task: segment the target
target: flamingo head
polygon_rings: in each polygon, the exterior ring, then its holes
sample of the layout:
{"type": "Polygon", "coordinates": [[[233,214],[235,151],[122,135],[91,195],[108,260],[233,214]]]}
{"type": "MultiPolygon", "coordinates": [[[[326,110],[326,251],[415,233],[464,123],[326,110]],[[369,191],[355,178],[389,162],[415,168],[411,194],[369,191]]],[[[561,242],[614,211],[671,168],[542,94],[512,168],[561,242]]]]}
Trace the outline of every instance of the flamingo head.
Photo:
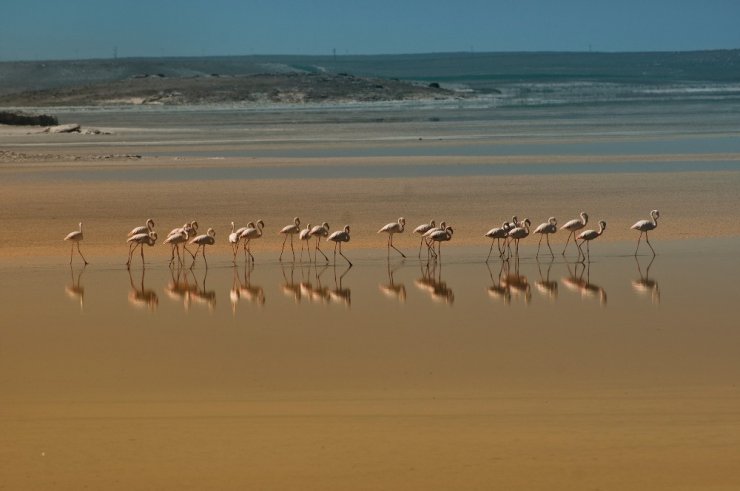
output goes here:
{"type": "Polygon", "coordinates": [[[295,217],[294,219],[294,223],[296,226],[296,227],[300,226],[300,219],[299,217],[295,217]]]}

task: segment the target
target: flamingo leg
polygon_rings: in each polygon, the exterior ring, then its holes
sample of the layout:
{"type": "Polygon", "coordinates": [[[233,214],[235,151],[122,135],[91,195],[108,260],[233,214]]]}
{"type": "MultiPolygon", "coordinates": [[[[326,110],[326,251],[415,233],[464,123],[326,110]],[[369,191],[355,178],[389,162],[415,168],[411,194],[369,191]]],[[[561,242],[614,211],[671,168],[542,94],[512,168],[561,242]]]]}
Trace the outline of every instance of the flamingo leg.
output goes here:
{"type": "MultiPolygon", "coordinates": [[[[169,264],[170,266],[174,263],[175,249],[178,246],[173,244],[172,246],[171,244],[171,258],[169,264]]],[[[178,250],[178,255],[179,253],[179,248],[178,250]]]]}
{"type": "Polygon", "coordinates": [[[286,240],[287,242],[288,234],[286,234],[284,238],[284,240],[282,244],[281,252],[279,257],[279,261],[283,260],[282,259],[282,256],[284,251],[286,240]]]}
{"type": "Polygon", "coordinates": [[[254,257],[251,252],[251,248],[250,245],[251,239],[250,239],[246,241],[245,245],[245,249],[247,253],[248,253],[252,263],[253,261],[254,263],[254,257]]]}
{"type": "Polygon", "coordinates": [[[129,255],[128,260],[126,264],[128,266],[130,266],[133,254],[138,246],[140,245],[138,244],[133,244],[133,246],[129,251],[129,255]]]}
{"type": "Polygon", "coordinates": [[[79,240],[77,243],[77,250],[80,255],[81,256],[83,260],[85,265],[89,264],[88,263],[85,258],[82,254],[80,250],[79,240]]]}
{"type": "Polygon", "coordinates": [[[193,257],[193,260],[190,267],[191,271],[195,264],[198,252],[200,251],[201,245],[199,244],[193,257]]]}
{"type": "Polygon", "coordinates": [[[493,238],[492,240],[488,255],[485,262],[487,263],[489,261],[492,251],[495,240],[493,238]]]}
{"type": "Polygon", "coordinates": [[[421,258],[421,253],[424,240],[423,236],[422,238],[421,236],[419,251],[419,256],[417,257],[421,258]]]}
{"type": "MultiPolygon", "coordinates": [[[[320,238],[321,237],[317,236],[316,245],[316,250],[321,253],[324,257],[327,263],[329,262],[328,258],[323,252],[320,248],[320,238]]],[[[316,255],[315,253],[315,257],[316,259],[316,255]]]]}
{"type": "Polygon", "coordinates": [[[337,242],[335,242],[334,257],[334,264],[336,264],[336,257],[337,247],[339,243],[337,242]]]}
{"type": "Polygon", "coordinates": [[[404,254],[397,248],[393,245],[392,240],[393,235],[391,234],[389,237],[389,241],[390,247],[391,247],[401,254],[402,258],[406,258],[405,254],[404,254]]]}
{"type": "Polygon", "coordinates": [[[142,262],[142,266],[146,265],[145,264],[144,257],[144,248],[142,244],[140,247],[140,251],[142,262]]]}
{"type": "Polygon", "coordinates": [[[640,242],[643,234],[642,230],[638,238],[637,247],[636,247],[634,255],[636,256],[639,249],[640,242]]]}
{"type": "MultiPolygon", "coordinates": [[[[202,256],[204,260],[206,269],[208,269],[208,265],[206,257],[205,250],[206,249],[205,245],[203,245],[202,252],[202,256]]],[[[205,283],[205,278],[204,281],[205,283]]]]}
{"type": "Polygon", "coordinates": [[[346,256],[345,257],[341,250],[341,243],[339,243],[339,252],[342,257],[347,261],[350,267],[353,266],[353,265],[346,256]]]}
{"type": "Polygon", "coordinates": [[[70,260],[69,264],[71,265],[72,264],[74,249],[74,244],[72,244],[71,247],[70,260]]]}
{"type": "Polygon", "coordinates": [[[293,261],[294,263],[295,261],[295,254],[293,242],[293,234],[291,234],[290,237],[290,244],[292,253],[293,261]]]}
{"type": "Polygon", "coordinates": [[[543,237],[546,234],[541,234],[541,236],[538,244],[538,248],[536,256],[537,257],[539,256],[540,248],[543,237]]]}
{"type": "MultiPolygon", "coordinates": [[[[565,255],[566,250],[570,240],[571,236],[574,236],[575,232],[573,231],[571,231],[568,236],[565,246],[563,250],[562,255],[565,255]]],[[[574,237],[574,241],[577,245],[577,242],[574,237]]]]}
{"type": "Polygon", "coordinates": [[[648,233],[647,231],[645,232],[646,242],[650,248],[653,253],[653,257],[654,256],[656,255],[655,251],[649,241],[648,237],[648,233]]]}
{"type": "Polygon", "coordinates": [[[549,240],[549,234],[547,234],[546,237],[546,242],[549,249],[551,253],[551,255],[554,259],[554,254],[550,245],[549,240]]]}

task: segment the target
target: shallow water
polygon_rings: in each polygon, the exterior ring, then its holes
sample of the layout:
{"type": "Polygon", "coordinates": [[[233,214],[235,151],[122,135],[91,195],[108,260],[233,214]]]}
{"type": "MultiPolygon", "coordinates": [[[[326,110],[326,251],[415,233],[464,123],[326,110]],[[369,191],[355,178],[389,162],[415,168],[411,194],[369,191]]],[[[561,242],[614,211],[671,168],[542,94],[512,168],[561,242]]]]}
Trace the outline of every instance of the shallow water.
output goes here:
{"type": "MultiPolygon", "coordinates": [[[[11,308],[0,312],[5,371],[21,377],[5,378],[3,394],[7,399],[44,398],[57,391],[50,382],[63,374],[70,357],[103,370],[69,373],[71,386],[85,397],[99,397],[97,390],[83,391],[90,381],[119,363],[133,363],[140,352],[130,342],[147,346],[149,370],[157,370],[160,356],[183,363],[200,348],[189,344],[196,338],[215,343],[204,357],[232,361],[256,355],[249,339],[269,339],[270,366],[283,368],[274,372],[266,370],[260,388],[351,388],[355,382],[352,372],[363,373],[365,389],[396,385],[402,390],[408,382],[395,370],[412,370],[414,383],[435,388],[440,383],[515,383],[523,388],[537,387],[546,379],[549,385],[569,387],[598,382],[601,386],[674,385],[731,382],[740,374],[733,346],[739,335],[732,318],[722,313],[736,298],[735,282],[740,266],[734,259],[735,240],[663,242],[658,257],[624,255],[631,244],[601,244],[588,264],[545,255],[535,259],[530,248],[520,260],[483,262],[487,248],[449,248],[441,262],[391,259],[389,263],[368,251],[346,251],[355,264],[351,269],[340,257],[337,265],[278,262],[273,258],[249,268],[240,259],[235,267],[226,255],[211,254],[208,269],[201,261],[192,268],[169,268],[159,257],[142,269],[137,255],[129,271],[116,260],[98,258],[90,266],[72,265],[21,266],[3,265],[0,295],[11,308]],[[457,358],[460,365],[440,378],[416,379],[418,363],[436,372],[430,349],[448,363],[457,358]],[[342,372],[324,372],[325,367],[304,366],[288,377],[282,370],[320,352],[329,366],[343,360],[342,372]],[[656,345],[642,343],[642,335],[681,349],[685,355],[679,363],[656,345]],[[562,374],[553,373],[545,360],[558,364],[567,359],[578,364],[562,374]],[[392,367],[380,362],[378,375],[370,372],[379,351],[393,357],[392,367]],[[492,357],[504,355],[512,365],[493,370],[492,357]],[[105,355],[91,344],[70,342],[85,337],[105,345],[105,355]],[[544,357],[531,367],[523,362],[535,353],[544,357]],[[311,346],[295,360],[297,345],[311,346]],[[155,339],[169,342],[156,348],[148,343],[155,339]],[[355,353],[352,360],[345,359],[348,349],[355,353]],[[424,347],[413,346],[409,340],[417,339],[424,347]],[[125,346],[112,343],[111,335],[125,346]],[[331,339],[325,346],[318,339],[331,339]],[[702,255],[693,253],[701,245],[702,255]],[[70,336],[61,346],[56,342],[70,336]]],[[[202,390],[173,373],[167,390],[202,390]]],[[[133,391],[146,393],[151,383],[143,372],[129,380],[133,391]]]]}

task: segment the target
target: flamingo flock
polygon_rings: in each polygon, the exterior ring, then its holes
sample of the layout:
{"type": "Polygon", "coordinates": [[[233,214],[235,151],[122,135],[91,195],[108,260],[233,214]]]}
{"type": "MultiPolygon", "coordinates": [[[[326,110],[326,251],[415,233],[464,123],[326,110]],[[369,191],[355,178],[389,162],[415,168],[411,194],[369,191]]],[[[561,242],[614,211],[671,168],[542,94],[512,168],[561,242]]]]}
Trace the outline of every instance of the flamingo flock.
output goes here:
{"type": "MultiPolygon", "coordinates": [[[[302,229],[300,217],[295,217],[292,223],[283,227],[277,234],[284,236],[278,261],[282,261],[286,246],[289,239],[293,263],[296,259],[293,236],[297,235],[301,246],[299,261],[303,262],[303,249],[306,249],[309,261],[318,262],[319,252],[328,265],[329,259],[320,246],[321,238],[334,243],[334,265],[337,253],[345,259],[351,268],[352,263],[343,253],[341,244],[350,242],[350,225],[345,225],[342,229],[332,232],[327,222],[312,227],[310,223],[302,229]],[[311,238],[315,238],[313,259],[311,255],[311,238]]],[[[554,258],[549,236],[558,232],[557,218],[551,217],[531,231],[531,221],[527,218],[521,221],[514,215],[510,221],[503,221],[501,226],[491,229],[482,236],[492,240],[486,261],[490,260],[495,244],[500,258],[519,257],[519,243],[532,233],[540,235],[536,256],[540,255],[543,238],[552,257],[554,258]]],[[[192,258],[191,269],[195,264],[199,252],[207,268],[206,247],[215,245],[216,231],[209,227],[206,234],[197,235],[198,222],[194,220],[170,231],[163,242],[171,247],[170,266],[177,261],[182,267],[186,251],[192,258]],[[194,254],[187,245],[197,246],[194,254]]],[[[590,261],[590,243],[604,234],[607,223],[600,219],[598,230],[591,229],[583,230],[588,223],[589,215],[580,211],[579,218],[570,220],[560,227],[560,231],[567,231],[568,235],[562,254],[566,253],[571,238],[578,249],[578,261],[590,261]]],[[[428,259],[441,260],[441,243],[452,241],[454,229],[442,220],[438,227],[433,219],[414,228],[413,233],[420,238],[418,255],[420,259],[426,244],[428,259]]],[[[262,238],[265,227],[264,221],[259,219],[237,229],[232,221],[228,241],[232,248],[234,264],[240,245],[244,252],[245,260],[254,265],[255,257],[251,250],[252,242],[262,238]]],[[[153,219],[149,218],[144,225],[135,227],[127,234],[126,241],[129,245],[126,267],[130,268],[134,252],[139,248],[142,264],[144,264],[144,246],[154,247],[158,237],[153,219]]],[[[637,222],[629,228],[640,232],[634,254],[637,255],[643,236],[654,257],[656,253],[647,234],[656,229],[660,215],[659,210],[651,210],[649,219],[637,222]]],[[[387,235],[386,247],[388,260],[392,248],[403,258],[407,257],[393,242],[394,235],[404,233],[406,224],[404,216],[383,226],[376,233],[387,235]]],[[[71,242],[70,265],[73,261],[75,248],[85,264],[88,264],[80,249],[80,243],[83,239],[82,222],[62,240],[71,242]]]]}

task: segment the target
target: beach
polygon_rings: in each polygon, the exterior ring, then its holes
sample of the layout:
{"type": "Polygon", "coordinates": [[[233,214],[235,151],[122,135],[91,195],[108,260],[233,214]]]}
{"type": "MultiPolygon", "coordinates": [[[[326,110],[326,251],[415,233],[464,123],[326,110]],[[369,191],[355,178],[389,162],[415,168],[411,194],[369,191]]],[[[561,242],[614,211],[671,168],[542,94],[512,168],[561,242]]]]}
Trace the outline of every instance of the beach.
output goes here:
{"type": "Polygon", "coordinates": [[[111,134],[57,135],[0,127],[0,219],[9,237],[0,244],[0,294],[6,307],[0,314],[0,489],[451,489],[735,489],[740,481],[735,459],[740,443],[738,333],[728,306],[735,300],[740,228],[740,141],[737,112],[677,104],[621,105],[603,119],[603,107],[500,108],[413,102],[408,104],[240,110],[228,107],[59,110],[60,116],[111,134]],[[577,263],[575,248],[561,256],[567,234],[552,236],[553,259],[547,250],[535,258],[538,236],[523,240],[520,259],[484,261],[491,245],[484,232],[515,215],[536,225],[555,215],[561,224],[587,210],[591,229],[605,219],[606,233],[590,245],[591,262],[577,263]],[[303,226],[328,221],[334,231],[349,223],[353,234],[342,250],[356,265],[334,260],[332,243],[321,243],[331,264],[277,260],[283,239],[277,232],[298,216],[303,226]],[[193,219],[216,230],[216,242],[192,269],[168,268],[170,249],[160,243],[167,231],[193,219]],[[454,227],[454,239],[443,245],[441,261],[429,263],[411,229],[434,218],[454,227]],[[240,227],[259,218],[266,222],[264,237],[253,242],[254,267],[239,252],[234,266],[227,238],[232,220],[240,227]],[[126,270],[126,232],[152,217],[160,240],[126,270]],[[649,234],[657,257],[644,248],[634,257],[638,233],[629,227],[660,209],[659,228],[649,234]],[[408,229],[393,240],[409,259],[388,255],[379,227],[403,215],[408,229]],[[82,221],[85,237],[80,246],[90,264],[85,268],[62,239],[82,221]]]}

